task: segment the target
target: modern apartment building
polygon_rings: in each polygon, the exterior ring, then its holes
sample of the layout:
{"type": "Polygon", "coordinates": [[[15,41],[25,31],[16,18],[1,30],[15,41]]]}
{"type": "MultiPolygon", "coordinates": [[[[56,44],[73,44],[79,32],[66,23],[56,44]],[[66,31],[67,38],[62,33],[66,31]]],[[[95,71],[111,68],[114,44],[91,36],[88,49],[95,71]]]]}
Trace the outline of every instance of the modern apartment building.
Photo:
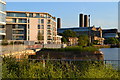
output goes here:
{"type": "Polygon", "coordinates": [[[5,1],[1,0],[0,1],[0,41],[5,38],[6,33],[5,32],[6,19],[6,14],[5,9],[6,11],[6,5],[5,1]]]}
{"type": "Polygon", "coordinates": [[[6,28],[6,37],[8,40],[15,41],[30,41],[39,42],[45,44],[61,44],[61,36],[58,36],[57,33],[56,20],[57,19],[48,13],[34,12],[15,11],[6,11],[7,15],[6,19],[7,23],[6,28]]]}

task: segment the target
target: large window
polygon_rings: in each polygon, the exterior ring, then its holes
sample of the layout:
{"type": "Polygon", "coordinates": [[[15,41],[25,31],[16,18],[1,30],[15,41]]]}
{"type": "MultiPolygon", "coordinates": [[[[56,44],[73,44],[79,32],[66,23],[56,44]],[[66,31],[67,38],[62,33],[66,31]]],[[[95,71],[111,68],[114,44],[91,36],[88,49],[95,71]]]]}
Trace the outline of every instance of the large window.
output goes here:
{"type": "Polygon", "coordinates": [[[13,40],[24,40],[24,36],[13,36],[13,40]]]}
{"type": "Polygon", "coordinates": [[[27,17],[26,13],[9,13],[8,11],[7,16],[12,17],[27,17]]]}
{"type": "Polygon", "coordinates": [[[38,13],[37,12],[35,17],[37,18],[40,18],[40,14],[38,13]]]}
{"type": "Polygon", "coordinates": [[[18,24],[20,25],[13,25],[12,28],[15,29],[23,29],[27,26],[23,24],[18,24]]]}
{"type": "Polygon", "coordinates": [[[29,17],[33,17],[33,13],[29,13],[29,17]]]}
{"type": "Polygon", "coordinates": [[[18,22],[21,23],[27,23],[27,19],[19,19],[18,22]]]}
{"type": "Polygon", "coordinates": [[[16,30],[18,31],[14,30],[13,29],[13,34],[24,34],[24,31],[22,30],[16,30]]]}

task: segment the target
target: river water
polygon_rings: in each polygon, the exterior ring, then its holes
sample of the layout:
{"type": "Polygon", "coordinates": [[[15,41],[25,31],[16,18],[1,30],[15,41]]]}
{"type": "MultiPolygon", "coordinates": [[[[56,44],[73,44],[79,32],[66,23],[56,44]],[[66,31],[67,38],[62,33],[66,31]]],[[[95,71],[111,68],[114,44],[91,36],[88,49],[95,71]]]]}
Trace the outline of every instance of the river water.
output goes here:
{"type": "Polygon", "coordinates": [[[119,57],[120,59],[119,50],[120,52],[120,48],[101,48],[100,51],[102,51],[104,55],[104,60],[120,60],[119,57]]]}
{"type": "Polygon", "coordinates": [[[110,64],[115,68],[120,69],[120,61],[117,60],[120,60],[120,48],[101,48],[100,51],[102,51],[104,55],[104,60],[106,60],[106,63],[110,64]]]}

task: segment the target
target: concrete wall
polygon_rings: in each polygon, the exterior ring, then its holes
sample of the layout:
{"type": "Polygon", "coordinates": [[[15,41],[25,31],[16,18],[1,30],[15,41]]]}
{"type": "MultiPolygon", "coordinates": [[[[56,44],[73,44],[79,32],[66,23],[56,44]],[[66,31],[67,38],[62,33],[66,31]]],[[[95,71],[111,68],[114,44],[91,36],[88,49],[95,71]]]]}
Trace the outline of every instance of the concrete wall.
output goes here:
{"type": "Polygon", "coordinates": [[[29,33],[30,38],[28,39],[31,41],[37,41],[38,29],[38,19],[30,18],[30,22],[29,33]]]}
{"type": "Polygon", "coordinates": [[[44,19],[44,44],[47,44],[47,24],[46,26],[47,22],[47,19],[44,19]]]}
{"type": "Polygon", "coordinates": [[[44,48],[61,48],[63,46],[60,44],[44,44],[44,48]]]}
{"type": "Polygon", "coordinates": [[[6,36],[7,40],[12,40],[12,25],[6,25],[6,36]]]}

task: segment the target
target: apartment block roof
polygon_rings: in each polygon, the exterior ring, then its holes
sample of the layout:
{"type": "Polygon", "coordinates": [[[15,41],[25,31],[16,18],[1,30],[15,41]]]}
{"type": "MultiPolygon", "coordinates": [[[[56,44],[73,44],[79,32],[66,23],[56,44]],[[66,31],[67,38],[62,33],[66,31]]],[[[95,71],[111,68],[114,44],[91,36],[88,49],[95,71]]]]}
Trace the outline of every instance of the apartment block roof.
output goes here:
{"type": "Polygon", "coordinates": [[[6,11],[6,13],[36,13],[43,14],[47,14],[51,17],[55,19],[57,17],[54,17],[50,14],[46,12],[35,12],[23,11],[6,11]]]}

